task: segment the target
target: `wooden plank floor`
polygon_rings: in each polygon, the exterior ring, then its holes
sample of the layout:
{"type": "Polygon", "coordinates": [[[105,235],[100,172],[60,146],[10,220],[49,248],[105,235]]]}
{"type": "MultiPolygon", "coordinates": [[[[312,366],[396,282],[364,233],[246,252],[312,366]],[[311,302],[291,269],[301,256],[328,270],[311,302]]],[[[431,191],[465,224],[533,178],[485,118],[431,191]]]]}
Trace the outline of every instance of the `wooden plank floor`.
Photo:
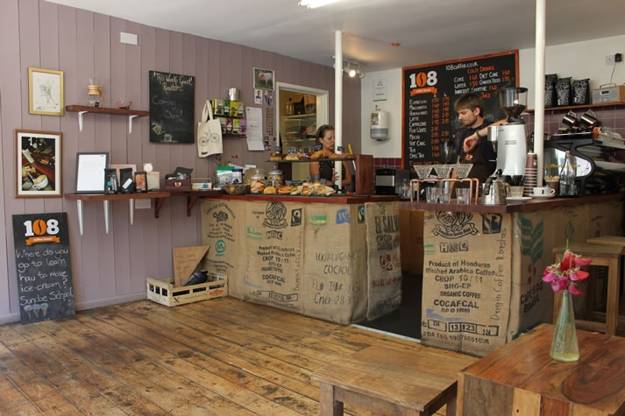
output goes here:
{"type": "MultiPolygon", "coordinates": [[[[258,415],[313,416],[319,413],[319,386],[310,377],[321,366],[372,345],[378,345],[400,350],[416,351],[427,349],[440,355],[440,361],[432,364],[443,374],[451,374],[476,360],[468,356],[425,347],[421,345],[347,326],[342,326],[228,298],[224,298],[172,308],[168,308],[146,301],[108,307],[78,314],[75,318],[63,321],[49,321],[26,325],[19,324],[0,326],[0,415],[258,415]]],[[[346,408],[351,415],[368,415],[367,409],[346,408]]]]}

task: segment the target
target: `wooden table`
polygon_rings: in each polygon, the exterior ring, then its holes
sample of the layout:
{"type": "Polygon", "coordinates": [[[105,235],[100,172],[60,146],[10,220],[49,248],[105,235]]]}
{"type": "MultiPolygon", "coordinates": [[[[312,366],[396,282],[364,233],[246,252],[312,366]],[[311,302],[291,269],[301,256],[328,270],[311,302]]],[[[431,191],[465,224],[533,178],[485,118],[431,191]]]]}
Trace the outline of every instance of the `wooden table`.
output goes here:
{"type": "Polygon", "coordinates": [[[320,401],[320,415],[325,416],[343,415],[344,404],[367,408],[375,415],[431,415],[447,403],[447,415],[455,415],[456,379],[457,372],[473,361],[473,358],[429,348],[425,348],[415,351],[403,351],[374,346],[363,350],[329,365],[315,373],[315,378],[319,380],[321,392],[320,401]]]}
{"type": "Polygon", "coordinates": [[[460,374],[458,385],[458,415],[489,415],[506,416],[511,415],[540,416],[579,416],[620,415],[625,414],[625,339],[584,331],[577,331],[581,358],[577,363],[562,363],[552,360],[549,356],[553,326],[545,324],[492,353],[470,366],[460,374]]]}

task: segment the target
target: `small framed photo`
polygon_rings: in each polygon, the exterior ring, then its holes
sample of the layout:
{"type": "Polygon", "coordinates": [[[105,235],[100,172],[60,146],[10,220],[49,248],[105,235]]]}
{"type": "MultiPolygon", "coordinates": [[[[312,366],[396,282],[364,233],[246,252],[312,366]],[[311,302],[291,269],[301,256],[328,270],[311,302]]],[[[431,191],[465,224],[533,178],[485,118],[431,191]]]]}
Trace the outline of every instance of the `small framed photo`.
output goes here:
{"type": "Polygon", "coordinates": [[[274,71],[270,70],[253,67],[253,88],[261,90],[274,90],[274,71]]]}
{"type": "Polygon", "coordinates": [[[118,182],[117,173],[116,169],[112,169],[108,168],[110,169],[105,169],[105,194],[113,194],[117,193],[118,189],[118,182]]]}
{"type": "Polygon", "coordinates": [[[139,172],[134,173],[135,191],[138,192],[146,192],[148,191],[147,180],[147,173],[143,171],[139,172]]]}
{"type": "Polygon", "coordinates": [[[108,153],[104,152],[85,152],[83,153],[77,153],[76,170],[76,193],[89,193],[100,194],[105,192],[105,177],[108,161],[108,153]]]}
{"type": "Polygon", "coordinates": [[[134,171],[132,168],[120,168],[120,191],[123,193],[131,193],[135,192],[134,171]]]}
{"type": "Polygon", "coordinates": [[[30,130],[17,129],[15,133],[16,141],[16,154],[17,184],[16,197],[33,197],[37,198],[46,197],[62,197],[62,180],[61,176],[62,168],[62,133],[30,130]]]}
{"type": "Polygon", "coordinates": [[[63,71],[46,69],[33,67],[28,67],[29,91],[29,113],[32,114],[56,116],[64,116],[64,75],[63,71]]]}

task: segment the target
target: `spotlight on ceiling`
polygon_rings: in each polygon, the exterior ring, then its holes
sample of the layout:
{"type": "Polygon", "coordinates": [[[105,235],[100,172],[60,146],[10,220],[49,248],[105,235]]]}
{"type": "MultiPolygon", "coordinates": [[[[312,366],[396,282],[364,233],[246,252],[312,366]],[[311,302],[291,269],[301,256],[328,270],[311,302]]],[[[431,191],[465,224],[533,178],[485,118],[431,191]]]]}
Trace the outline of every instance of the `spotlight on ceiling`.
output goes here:
{"type": "MultiPolygon", "coordinates": [[[[350,60],[343,60],[343,71],[348,77],[353,78],[357,77],[361,79],[365,77],[365,74],[362,69],[360,63],[350,60]]],[[[333,69],[335,67],[333,63],[332,65],[333,69]]],[[[334,55],[332,58],[334,59],[334,55]]]]}
{"type": "Polygon", "coordinates": [[[306,7],[310,9],[313,9],[329,5],[337,2],[341,0],[300,0],[298,4],[300,5],[298,6],[306,7]]]}

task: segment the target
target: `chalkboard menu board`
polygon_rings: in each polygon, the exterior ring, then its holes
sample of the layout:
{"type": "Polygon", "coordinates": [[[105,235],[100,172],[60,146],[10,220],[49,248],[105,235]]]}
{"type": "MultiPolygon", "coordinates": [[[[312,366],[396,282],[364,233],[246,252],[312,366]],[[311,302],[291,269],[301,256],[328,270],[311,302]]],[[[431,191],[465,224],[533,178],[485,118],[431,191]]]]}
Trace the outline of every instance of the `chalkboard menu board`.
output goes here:
{"type": "Polygon", "coordinates": [[[502,85],[518,85],[518,50],[513,50],[495,54],[403,68],[403,165],[409,169],[414,163],[444,162],[440,144],[453,139],[454,130],[458,127],[454,107],[455,100],[460,96],[467,93],[478,93],[483,100],[485,120],[494,121],[505,117],[504,113],[499,109],[496,92],[502,85]]]}
{"type": "Polygon", "coordinates": [[[182,75],[153,71],[149,71],[150,125],[150,142],[159,143],[194,143],[194,77],[189,75],[182,75]]]}
{"type": "Polygon", "coordinates": [[[50,213],[45,214],[13,215],[13,228],[20,314],[21,322],[33,322],[50,319],[56,319],[74,315],[75,311],[71,269],[70,252],[66,213],[50,213]]]}

